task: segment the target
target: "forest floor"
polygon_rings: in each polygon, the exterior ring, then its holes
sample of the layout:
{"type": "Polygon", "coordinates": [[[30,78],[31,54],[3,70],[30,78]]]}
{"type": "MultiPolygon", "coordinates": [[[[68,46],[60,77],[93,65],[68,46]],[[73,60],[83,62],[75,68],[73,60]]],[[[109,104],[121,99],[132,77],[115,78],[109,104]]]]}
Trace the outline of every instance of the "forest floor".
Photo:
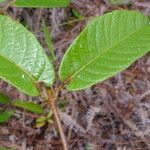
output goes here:
{"type": "MultiPolygon", "coordinates": [[[[61,102],[61,115],[63,126],[70,150],[150,150],[150,55],[147,54],[137,61],[124,71],[114,77],[111,78],[88,89],[76,92],[69,92],[65,89],[60,93],[59,98],[61,102]]],[[[44,9],[25,9],[13,7],[8,9],[8,14],[13,18],[19,21],[29,29],[37,38],[45,49],[48,55],[50,55],[42,30],[42,19],[46,22],[52,37],[53,44],[55,51],[56,60],[54,64],[57,73],[63,56],[68,47],[77,36],[91,19],[92,17],[99,16],[111,11],[124,9],[129,10],[136,10],[141,12],[150,17],[150,0],[122,0],[121,5],[114,4],[108,0],[72,0],[72,3],[66,8],[44,9]]],[[[17,109],[15,116],[11,118],[8,122],[0,125],[0,145],[16,150],[62,150],[62,147],[58,132],[55,128],[55,124],[47,124],[43,127],[39,128],[35,128],[35,115],[31,116],[23,111],[17,109]]],[[[1,80],[0,83],[0,91],[8,95],[11,100],[19,99],[41,103],[41,99],[37,97],[29,97],[21,93],[13,87],[1,80]]]]}

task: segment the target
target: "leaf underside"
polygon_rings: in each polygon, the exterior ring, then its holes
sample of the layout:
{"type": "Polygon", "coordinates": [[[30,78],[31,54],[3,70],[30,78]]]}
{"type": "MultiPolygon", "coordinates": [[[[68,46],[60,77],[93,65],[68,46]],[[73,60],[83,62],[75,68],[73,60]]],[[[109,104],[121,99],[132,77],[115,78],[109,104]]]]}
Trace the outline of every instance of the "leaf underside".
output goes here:
{"type": "Polygon", "coordinates": [[[17,0],[15,4],[15,6],[20,7],[43,7],[47,8],[58,7],[65,7],[69,4],[70,0],[17,0]]]}
{"type": "Polygon", "coordinates": [[[124,69],[125,69],[137,59],[142,56],[149,51],[150,47],[150,32],[149,19],[142,14],[138,12],[130,11],[115,11],[105,15],[101,17],[98,17],[89,24],[83,31],[75,40],[71,45],[67,51],[62,61],[59,72],[60,79],[63,81],[69,77],[71,80],[69,84],[67,85],[67,89],[72,91],[77,90],[83,89],[89,87],[94,84],[102,81],[110,77],[115,75],[124,69]]]}
{"type": "Polygon", "coordinates": [[[3,15],[0,15],[0,44],[1,42],[0,51],[0,77],[22,91],[23,92],[32,96],[34,96],[38,95],[38,90],[37,90],[35,82],[39,81],[43,82],[48,86],[52,85],[54,78],[54,73],[53,68],[48,59],[42,48],[32,33],[31,33],[24,27],[20,24],[12,20],[8,17],[3,15]]]}

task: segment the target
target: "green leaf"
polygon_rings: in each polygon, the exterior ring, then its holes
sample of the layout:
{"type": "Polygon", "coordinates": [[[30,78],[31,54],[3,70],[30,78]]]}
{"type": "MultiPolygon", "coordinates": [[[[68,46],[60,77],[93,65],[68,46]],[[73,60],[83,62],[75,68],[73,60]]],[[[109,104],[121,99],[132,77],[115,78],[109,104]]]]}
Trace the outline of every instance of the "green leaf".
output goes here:
{"type": "Polygon", "coordinates": [[[14,149],[9,149],[4,147],[0,147],[0,150],[12,150],[14,149]]]}
{"type": "MultiPolygon", "coordinates": [[[[36,80],[31,78],[27,73],[22,70],[16,65],[12,62],[2,56],[1,55],[0,57],[0,78],[1,78],[9,83],[13,85],[22,91],[30,95],[37,95],[38,93],[38,92],[35,86],[34,87],[34,83],[36,80]]],[[[1,52],[1,48],[0,51],[1,52]]],[[[0,52],[0,56],[1,54],[0,52]]]]}
{"type": "Polygon", "coordinates": [[[37,96],[39,93],[36,87],[36,82],[38,81],[42,81],[48,86],[52,85],[54,78],[54,73],[53,68],[49,61],[49,60],[44,52],[43,48],[40,45],[33,34],[20,24],[12,20],[8,17],[3,15],[0,15],[0,44],[1,42],[0,51],[0,78],[1,78],[13,85],[17,88],[23,92],[32,96],[37,96]]]}
{"type": "Polygon", "coordinates": [[[133,1],[131,0],[110,0],[110,3],[113,5],[124,5],[122,4],[126,5],[131,3],[133,1]]]}
{"type": "Polygon", "coordinates": [[[72,90],[78,90],[86,88],[96,83],[101,82],[106,79],[110,77],[115,75],[124,69],[125,69],[137,59],[142,56],[150,50],[150,30],[149,19],[142,14],[138,12],[130,11],[114,11],[114,12],[106,14],[93,20],[75,40],[71,45],[65,55],[62,61],[59,72],[60,79],[64,81],[68,78],[72,79],[68,85],[67,84],[67,89],[72,90]]]}
{"type": "Polygon", "coordinates": [[[0,123],[2,123],[7,122],[10,118],[12,116],[13,112],[9,111],[3,111],[1,112],[0,113],[0,123]]]}
{"type": "Polygon", "coordinates": [[[123,4],[122,0],[110,0],[110,3],[113,5],[119,5],[123,4]]]}
{"type": "Polygon", "coordinates": [[[36,125],[34,125],[38,128],[42,127],[46,124],[47,120],[48,119],[44,116],[40,116],[40,117],[36,119],[36,125]]]}
{"type": "Polygon", "coordinates": [[[58,7],[65,7],[69,4],[70,0],[17,0],[15,4],[15,6],[22,7],[43,7],[47,8],[58,7]]]}
{"type": "Polygon", "coordinates": [[[12,102],[12,105],[17,107],[22,108],[28,111],[38,114],[43,114],[44,113],[44,109],[39,105],[35,103],[31,102],[24,101],[20,100],[16,100],[12,102]]]}
{"type": "Polygon", "coordinates": [[[46,121],[50,124],[53,124],[55,122],[51,119],[49,119],[46,121]]]}
{"type": "Polygon", "coordinates": [[[46,115],[47,119],[51,118],[53,114],[52,110],[50,110],[47,115],[47,117],[46,115]]]}
{"type": "Polygon", "coordinates": [[[5,0],[0,0],[0,3],[7,1],[5,0]]]}
{"type": "Polygon", "coordinates": [[[36,126],[35,124],[36,128],[40,128],[44,126],[46,123],[46,121],[42,122],[36,122],[36,126]]]}
{"type": "Polygon", "coordinates": [[[40,117],[36,119],[36,122],[44,122],[48,119],[44,116],[40,116],[40,117]]]}
{"type": "Polygon", "coordinates": [[[9,104],[10,102],[9,98],[5,95],[2,93],[0,93],[0,104],[9,104]]]}
{"type": "Polygon", "coordinates": [[[74,9],[71,10],[74,16],[79,19],[82,19],[83,17],[79,12],[74,9]]]}
{"type": "Polygon", "coordinates": [[[4,147],[0,147],[0,150],[11,150],[9,149],[4,147]]]}

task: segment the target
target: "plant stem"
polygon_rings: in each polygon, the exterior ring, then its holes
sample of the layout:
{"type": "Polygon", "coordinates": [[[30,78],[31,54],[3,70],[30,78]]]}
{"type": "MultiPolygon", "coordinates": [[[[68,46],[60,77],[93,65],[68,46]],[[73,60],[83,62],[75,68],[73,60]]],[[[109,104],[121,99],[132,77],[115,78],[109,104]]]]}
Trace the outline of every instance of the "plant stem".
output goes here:
{"type": "Polygon", "coordinates": [[[58,109],[56,105],[57,95],[57,91],[55,92],[56,91],[47,90],[48,96],[48,101],[53,113],[56,123],[58,127],[59,131],[61,137],[64,150],[68,150],[68,147],[65,135],[61,124],[60,117],[58,109]]]}

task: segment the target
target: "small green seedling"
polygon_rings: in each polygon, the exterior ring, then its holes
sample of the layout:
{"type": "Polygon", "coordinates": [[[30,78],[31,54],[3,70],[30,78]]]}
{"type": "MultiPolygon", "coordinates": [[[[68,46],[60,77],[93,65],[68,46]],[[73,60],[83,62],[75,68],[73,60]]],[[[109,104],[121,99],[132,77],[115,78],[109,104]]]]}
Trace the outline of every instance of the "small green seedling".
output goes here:
{"type": "Polygon", "coordinates": [[[37,128],[42,127],[47,123],[52,124],[54,123],[52,118],[52,114],[53,114],[51,110],[50,110],[48,114],[45,116],[40,116],[40,117],[36,119],[36,126],[37,128]]]}
{"type": "Polygon", "coordinates": [[[1,108],[0,111],[0,123],[3,123],[9,120],[15,113],[15,109],[20,109],[25,110],[32,113],[39,115],[43,115],[45,112],[42,106],[33,102],[29,102],[21,100],[15,100],[11,101],[7,96],[2,93],[0,93],[0,105],[3,105],[7,107],[8,109],[9,107],[8,111],[6,108],[5,110],[1,108]],[[11,111],[10,109],[11,107],[11,111]]]}
{"type": "MultiPolygon", "coordinates": [[[[64,133],[61,124],[58,108],[56,104],[57,102],[58,93],[65,88],[70,91],[82,90],[107,79],[117,74],[128,67],[136,60],[150,51],[150,22],[149,18],[138,12],[121,10],[122,11],[114,11],[93,19],[72,43],[65,54],[61,63],[59,70],[59,77],[61,81],[61,85],[59,87],[53,86],[55,79],[55,74],[53,66],[50,62],[43,49],[32,33],[19,23],[4,15],[0,15],[0,41],[1,45],[0,50],[0,78],[1,78],[14,86],[22,92],[30,96],[41,96],[42,92],[37,87],[37,82],[42,82],[44,85],[44,89],[47,93],[47,103],[52,111],[49,116],[42,116],[36,120],[37,126],[41,126],[48,122],[53,122],[50,120],[52,114],[58,126],[64,149],[67,150],[68,148],[64,133]]],[[[23,6],[27,6],[42,7],[47,6],[46,0],[40,1],[36,0],[36,5],[33,0],[25,1],[18,0],[13,4],[20,7],[23,6]]],[[[67,5],[69,0],[63,0],[54,2],[67,5]]],[[[13,104],[20,108],[21,102],[13,104]]],[[[30,107],[26,106],[25,102],[26,109],[31,111],[30,107]]],[[[49,4],[53,4],[53,0],[49,0],[49,4]]]]}

